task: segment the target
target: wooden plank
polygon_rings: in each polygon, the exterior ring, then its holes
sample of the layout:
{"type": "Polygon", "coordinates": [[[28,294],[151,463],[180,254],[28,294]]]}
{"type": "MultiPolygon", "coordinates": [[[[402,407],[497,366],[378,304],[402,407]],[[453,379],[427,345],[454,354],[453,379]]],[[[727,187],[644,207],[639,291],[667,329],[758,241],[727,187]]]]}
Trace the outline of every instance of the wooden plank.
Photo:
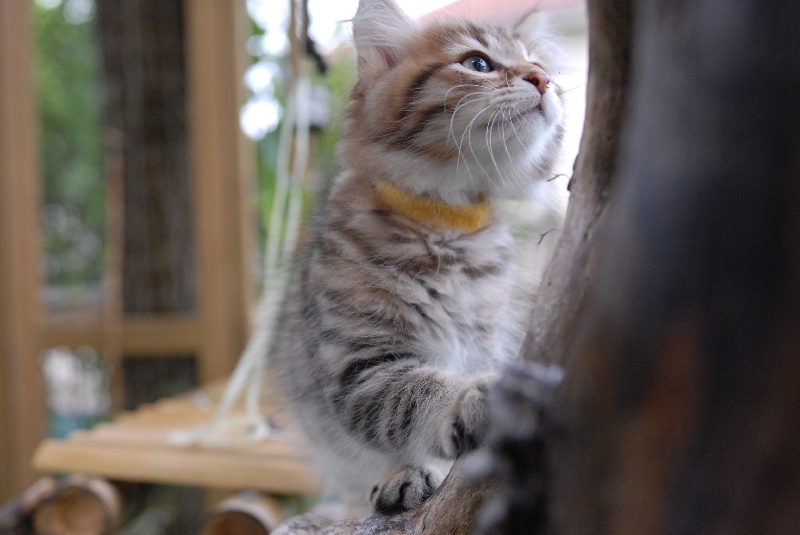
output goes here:
{"type": "MultiPolygon", "coordinates": [[[[196,354],[203,349],[203,325],[198,317],[174,315],[155,315],[144,317],[126,317],[122,323],[122,354],[129,356],[163,356],[196,354]]],[[[47,319],[42,331],[43,347],[51,347],[63,345],[74,347],[85,345],[102,348],[106,337],[104,331],[105,325],[101,318],[82,318],[78,321],[64,321],[56,317],[47,319]]]]}
{"type": "Polygon", "coordinates": [[[182,429],[197,426],[207,423],[211,418],[211,413],[204,414],[200,413],[173,413],[169,415],[163,415],[156,412],[146,410],[141,413],[125,413],[114,420],[129,427],[139,427],[169,429],[182,429]]]}
{"type": "MultiPolygon", "coordinates": [[[[136,410],[120,413],[112,422],[100,424],[90,430],[74,432],[65,441],[47,440],[38,448],[34,462],[37,469],[44,472],[82,472],[113,479],[181,484],[228,489],[252,489],[281,494],[308,494],[316,491],[309,447],[291,426],[277,431],[266,439],[258,441],[241,438],[182,446],[176,442],[177,433],[194,431],[212,421],[214,415],[212,401],[219,398],[223,384],[212,384],[203,390],[145,405],[136,410]]],[[[284,419],[278,412],[267,411],[274,417],[284,419]]],[[[243,415],[239,406],[232,416],[243,415]]]]}
{"type": "Polygon", "coordinates": [[[30,484],[34,476],[29,462],[34,450],[44,433],[44,406],[42,378],[38,364],[40,312],[38,288],[40,258],[39,220],[40,178],[38,136],[38,116],[32,70],[33,61],[31,27],[29,19],[30,2],[0,2],[0,297],[0,418],[0,502],[21,491],[30,484]]]}
{"type": "Polygon", "coordinates": [[[195,448],[123,446],[110,447],[106,444],[86,444],[47,440],[40,447],[33,462],[39,471],[63,472],[77,472],[119,480],[200,486],[224,489],[253,489],[275,494],[312,494],[318,488],[306,460],[264,455],[246,455],[240,451],[235,454],[225,451],[195,448]]]}
{"type": "Polygon", "coordinates": [[[255,162],[252,146],[244,137],[239,127],[239,112],[244,100],[244,89],[241,82],[246,60],[244,44],[249,33],[244,3],[237,0],[185,0],[184,5],[189,111],[189,127],[194,193],[194,209],[198,259],[199,310],[203,326],[202,349],[198,356],[199,375],[202,383],[228,375],[238,359],[247,337],[249,305],[253,295],[252,278],[248,273],[247,251],[254,251],[249,242],[247,200],[255,162]]]}
{"type": "Polygon", "coordinates": [[[89,432],[78,432],[70,436],[68,443],[72,446],[85,445],[114,448],[122,447],[126,448],[135,447],[161,449],[184,449],[191,455],[201,450],[208,451],[228,452],[233,455],[268,457],[272,459],[292,459],[307,463],[310,458],[307,448],[293,439],[282,438],[286,433],[279,434],[277,438],[272,438],[257,442],[248,440],[237,442],[204,444],[195,446],[181,446],[173,442],[174,433],[184,431],[190,431],[192,427],[182,428],[163,428],[111,425],[107,424],[98,427],[89,432]]]}

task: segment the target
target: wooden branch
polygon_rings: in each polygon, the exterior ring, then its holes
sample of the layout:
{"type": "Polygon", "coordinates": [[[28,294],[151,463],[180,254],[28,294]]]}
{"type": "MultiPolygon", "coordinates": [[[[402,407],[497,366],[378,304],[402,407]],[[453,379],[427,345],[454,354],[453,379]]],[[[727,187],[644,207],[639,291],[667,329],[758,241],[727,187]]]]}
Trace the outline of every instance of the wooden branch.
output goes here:
{"type": "Polygon", "coordinates": [[[315,524],[313,520],[303,516],[293,518],[281,525],[280,533],[300,535],[396,535],[417,533],[457,535],[469,535],[473,530],[474,519],[483,502],[489,483],[485,480],[479,482],[465,475],[463,458],[455,463],[450,473],[437,491],[418,509],[390,516],[376,515],[363,519],[354,519],[341,522],[322,528],[315,524]]]}
{"type": "Polygon", "coordinates": [[[594,281],[597,262],[599,224],[605,213],[616,172],[629,84],[629,68],[631,51],[632,9],[630,0],[591,1],[587,3],[589,18],[589,66],[586,115],[579,153],[570,185],[570,199],[564,227],[542,283],[522,353],[524,359],[551,364],[564,364],[565,349],[584,311],[588,291],[594,281]]]}
{"type": "MultiPolygon", "coordinates": [[[[588,308],[597,275],[598,262],[602,255],[608,208],[615,183],[628,98],[633,25],[631,0],[590,0],[588,4],[589,22],[589,71],[586,115],[579,154],[570,187],[571,196],[562,234],[542,283],[522,353],[525,361],[561,366],[570,371],[581,354],[571,349],[580,325],[590,320],[593,311],[588,308]]],[[[562,422],[554,423],[550,415],[552,405],[562,403],[535,395],[548,386],[539,378],[522,368],[506,372],[499,395],[493,400],[492,445],[497,484],[480,527],[485,534],[531,534],[549,533],[550,516],[559,514],[572,515],[578,510],[553,510],[549,502],[571,474],[548,465],[546,452],[560,437],[562,422]],[[520,431],[521,422],[536,423],[520,431]]],[[[568,376],[565,389],[577,382],[568,376]]]]}

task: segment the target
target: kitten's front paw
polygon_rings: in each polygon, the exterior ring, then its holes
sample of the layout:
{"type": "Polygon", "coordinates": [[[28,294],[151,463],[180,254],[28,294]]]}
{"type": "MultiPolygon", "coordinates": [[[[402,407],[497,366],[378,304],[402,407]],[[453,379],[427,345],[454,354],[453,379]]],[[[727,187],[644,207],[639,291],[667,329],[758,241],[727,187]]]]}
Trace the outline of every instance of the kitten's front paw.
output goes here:
{"type": "Polygon", "coordinates": [[[430,496],[443,480],[442,474],[432,467],[410,466],[406,466],[392,473],[385,479],[376,484],[371,491],[370,500],[374,510],[381,514],[392,514],[416,508],[430,496]]]}
{"type": "Polygon", "coordinates": [[[450,407],[440,429],[442,449],[444,456],[450,459],[454,459],[477,448],[481,444],[487,428],[487,390],[497,381],[497,375],[491,374],[482,377],[461,391],[450,407]]]}

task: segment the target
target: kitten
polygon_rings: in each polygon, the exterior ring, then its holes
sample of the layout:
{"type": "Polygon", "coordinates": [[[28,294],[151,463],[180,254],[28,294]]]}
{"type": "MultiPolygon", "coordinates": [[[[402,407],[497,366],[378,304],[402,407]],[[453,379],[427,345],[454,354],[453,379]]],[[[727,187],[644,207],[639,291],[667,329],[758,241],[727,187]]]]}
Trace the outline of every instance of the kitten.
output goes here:
{"type": "Polygon", "coordinates": [[[340,149],[345,171],[335,182],[325,207],[316,220],[298,278],[290,294],[289,315],[273,365],[296,420],[320,453],[324,468],[345,495],[369,501],[377,512],[390,513],[416,507],[435,491],[452,460],[480,445],[486,425],[486,393],[502,364],[516,357],[519,340],[510,334],[508,315],[512,294],[512,238],[493,205],[495,200],[523,198],[534,181],[547,177],[562,136],[562,104],[551,74],[546,40],[517,36],[512,29],[459,20],[438,21],[422,24],[408,18],[392,0],[361,0],[353,24],[358,61],[358,80],[352,94],[340,149]]]}

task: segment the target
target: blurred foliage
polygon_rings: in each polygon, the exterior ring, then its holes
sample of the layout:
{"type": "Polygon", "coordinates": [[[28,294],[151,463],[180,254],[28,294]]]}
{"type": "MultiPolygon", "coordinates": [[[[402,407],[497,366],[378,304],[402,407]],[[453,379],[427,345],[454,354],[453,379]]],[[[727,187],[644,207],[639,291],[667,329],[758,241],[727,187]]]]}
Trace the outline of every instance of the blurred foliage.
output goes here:
{"type": "MultiPolygon", "coordinates": [[[[79,24],[64,15],[70,2],[33,2],[32,10],[37,49],[36,75],[39,93],[42,150],[41,157],[44,191],[43,221],[46,277],[49,286],[80,287],[102,279],[104,207],[102,128],[101,124],[102,102],[100,87],[100,68],[93,17],[79,24]]],[[[313,74],[313,84],[324,86],[330,95],[330,125],[312,135],[312,161],[315,183],[323,189],[339,171],[336,150],[348,96],[355,79],[354,61],[350,50],[345,46],[328,57],[329,69],[325,76],[313,74]]],[[[258,191],[256,205],[265,227],[272,205],[281,124],[257,143],[257,165],[258,191]]],[[[285,78],[278,75],[275,80],[274,97],[282,104],[285,100],[285,78]]],[[[283,65],[287,58],[262,55],[254,61],[267,60],[283,65]]],[[[310,211],[315,203],[306,191],[306,206],[310,211]]],[[[253,24],[253,35],[263,34],[264,30],[253,24]]]]}
{"type": "Polygon", "coordinates": [[[318,168],[323,175],[330,178],[338,174],[341,168],[337,158],[337,145],[341,135],[346,107],[353,86],[356,80],[355,59],[351,47],[342,47],[328,58],[328,70],[325,76],[316,76],[315,81],[323,86],[328,90],[330,97],[330,125],[318,135],[318,168]]]}
{"type": "MultiPolygon", "coordinates": [[[[325,58],[328,65],[327,73],[323,75],[314,70],[310,77],[312,85],[324,87],[329,96],[329,124],[322,129],[312,129],[310,162],[312,169],[312,184],[308,184],[304,192],[304,209],[307,214],[314,210],[318,191],[326,191],[328,185],[341,169],[337,155],[337,145],[341,134],[346,106],[352,88],[356,81],[355,60],[350,47],[341,47],[332,54],[325,58]]],[[[258,198],[257,204],[263,231],[267,228],[272,207],[275,187],[280,136],[283,125],[282,118],[276,129],[257,142],[257,176],[258,198]]],[[[286,82],[285,75],[276,78],[272,95],[284,106],[286,99],[286,82]]],[[[254,61],[269,60],[284,66],[283,72],[288,61],[286,57],[275,57],[265,54],[254,57],[254,61]]],[[[263,30],[253,23],[253,35],[263,35],[263,30]]],[[[305,66],[310,72],[313,67],[309,60],[305,66]]]]}
{"type": "Polygon", "coordinates": [[[64,12],[69,3],[48,8],[34,2],[32,8],[37,53],[36,62],[36,77],[40,110],[41,154],[44,200],[43,220],[46,277],[49,285],[78,286],[101,279],[102,274],[102,245],[104,214],[103,163],[101,129],[101,97],[99,85],[99,62],[93,19],[78,24],[68,21],[64,12]]]}
{"type": "MultiPolygon", "coordinates": [[[[326,75],[315,74],[312,78],[312,84],[325,87],[330,96],[330,124],[322,130],[316,130],[312,133],[311,148],[311,163],[315,182],[324,190],[326,185],[338,174],[341,168],[337,156],[337,145],[341,132],[345,109],[350,91],[355,82],[354,62],[348,53],[339,54],[330,64],[326,75]]],[[[283,126],[282,120],[275,131],[268,134],[261,140],[257,142],[257,175],[259,195],[258,204],[262,222],[266,228],[272,206],[278,156],[280,132],[283,126]]],[[[310,192],[306,191],[305,205],[307,209],[313,209],[315,188],[310,192]]],[[[282,104],[286,100],[281,88],[280,100],[282,104]]]]}

